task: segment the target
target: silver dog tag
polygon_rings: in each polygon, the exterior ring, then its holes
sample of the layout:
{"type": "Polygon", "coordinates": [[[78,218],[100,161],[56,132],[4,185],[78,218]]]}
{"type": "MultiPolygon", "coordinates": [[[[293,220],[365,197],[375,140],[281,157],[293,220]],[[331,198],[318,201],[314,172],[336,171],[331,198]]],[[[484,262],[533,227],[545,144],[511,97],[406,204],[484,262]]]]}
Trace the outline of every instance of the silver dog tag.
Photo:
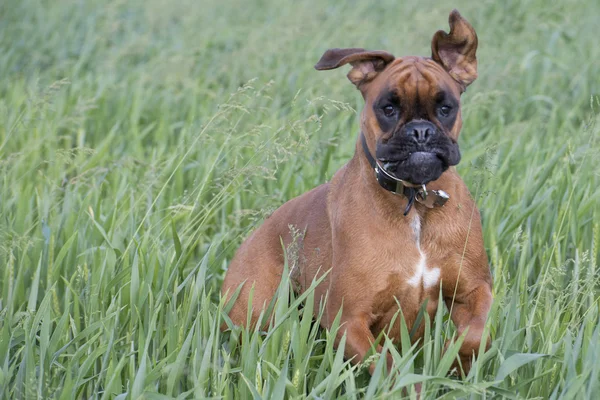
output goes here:
{"type": "Polygon", "coordinates": [[[444,205],[447,201],[449,199],[449,195],[445,192],[441,190],[432,190],[425,193],[420,191],[416,194],[416,200],[420,203],[424,205],[429,208],[440,207],[444,205]]]}

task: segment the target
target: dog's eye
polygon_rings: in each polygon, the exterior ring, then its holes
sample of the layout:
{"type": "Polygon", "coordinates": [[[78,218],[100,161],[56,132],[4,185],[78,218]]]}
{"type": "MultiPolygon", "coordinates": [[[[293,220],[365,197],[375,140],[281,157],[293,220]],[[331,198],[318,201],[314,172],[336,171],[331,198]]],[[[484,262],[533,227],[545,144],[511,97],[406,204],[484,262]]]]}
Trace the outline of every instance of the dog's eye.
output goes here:
{"type": "Polygon", "coordinates": [[[398,110],[394,107],[390,105],[386,105],[388,106],[383,107],[383,112],[386,117],[390,118],[396,115],[397,111],[398,110]]]}
{"type": "Polygon", "coordinates": [[[444,105],[439,108],[439,112],[441,116],[446,117],[450,114],[451,110],[452,110],[450,106],[444,105]]]}

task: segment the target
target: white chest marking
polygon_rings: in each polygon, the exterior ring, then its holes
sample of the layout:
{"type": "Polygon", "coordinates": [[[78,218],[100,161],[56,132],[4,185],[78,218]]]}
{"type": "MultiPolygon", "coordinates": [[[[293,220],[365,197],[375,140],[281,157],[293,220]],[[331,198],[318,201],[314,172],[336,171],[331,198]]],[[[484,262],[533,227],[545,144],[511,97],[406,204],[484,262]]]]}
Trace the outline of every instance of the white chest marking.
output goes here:
{"type": "Polygon", "coordinates": [[[415,267],[415,273],[407,282],[412,286],[417,287],[422,283],[425,288],[429,288],[437,284],[439,280],[441,271],[440,268],[428,268],[426,263],[427,259],[426,255],[421,249],[420,245],[421,227],[421,222],[419,217],[417,214],[411,223],[411,227],[413,231],[415,242],[420,255],[420,258],[415,267]]]}

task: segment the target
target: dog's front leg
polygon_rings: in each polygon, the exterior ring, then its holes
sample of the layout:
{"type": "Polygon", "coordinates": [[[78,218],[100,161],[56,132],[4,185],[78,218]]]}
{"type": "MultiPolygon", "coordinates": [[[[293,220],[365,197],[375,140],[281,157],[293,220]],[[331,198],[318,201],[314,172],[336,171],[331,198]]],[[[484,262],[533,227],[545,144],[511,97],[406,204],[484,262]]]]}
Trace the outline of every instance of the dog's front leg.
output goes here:
{"type": "MultiPolygon", "coordinates": [[[[346,341],[344,353],[346,358],[355,364],[362,362],[365,358],[375,341],[373,334],[370,330],[366,319],[362,318],[355,318],[351,320],[347,320],[342,324],[337,336],[336,347],[344,334],[346,334],[346,341]]],[[[392,368],[393,359],[389,353],[387,359],[388,371],[392,368]]],[[[369,371],[372,376],[375,369],[376,363],[372,362],[369,366],[369,371]]],[[[377,345],[376,351],[381,354],[382,347],[377,345]]]]}
{"type": "MultiPolygon", "coordinates": [[[[480,347],[481,341],[486,339],[486,350],[490,345],[490,337],[482,338],[488,313],[492,303],[492,297],[490,284],[484,281],[475,286],[475,289],[462,296],[451,297],[446,299],[447,308],[451,311],[451,318],[457,328],[458,338],[468,329],[466,336],[459,351],[460,359],[465,375],[469,372],[471,365],[472,357],[477,355],[480,347]]],[[[458,367],[457,363],[455,363],[454,367],[458,367]]]]}

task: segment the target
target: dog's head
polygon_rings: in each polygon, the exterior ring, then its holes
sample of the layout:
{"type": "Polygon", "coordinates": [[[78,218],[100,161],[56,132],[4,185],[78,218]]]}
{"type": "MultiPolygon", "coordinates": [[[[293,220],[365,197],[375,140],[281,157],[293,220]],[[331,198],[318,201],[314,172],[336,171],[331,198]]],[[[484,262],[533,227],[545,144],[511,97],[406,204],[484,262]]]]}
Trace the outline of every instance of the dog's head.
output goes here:
{"type": "Polygon", "coordinates": [[[414,57],[396,58],[386,51],[367,51],[363,49],[329,49],[315,66],[317,70],[333,69],[349,63],[353,67],[347,75],[349,80],[360,89],[365,100],[365,107],[361,116],[361,128],[373,153],[386,169],[400,179],[416,184],[425,184],[439,178],[443,172],[460,161],[460,154],[457,142],[462,125],[460,102],[460,95],[477,76],[477,62],[476,57],[477,37],[473,28],[455,9],[449,16],[450,32],[438,31],[432,39],[432,58],[414,57]]]}

